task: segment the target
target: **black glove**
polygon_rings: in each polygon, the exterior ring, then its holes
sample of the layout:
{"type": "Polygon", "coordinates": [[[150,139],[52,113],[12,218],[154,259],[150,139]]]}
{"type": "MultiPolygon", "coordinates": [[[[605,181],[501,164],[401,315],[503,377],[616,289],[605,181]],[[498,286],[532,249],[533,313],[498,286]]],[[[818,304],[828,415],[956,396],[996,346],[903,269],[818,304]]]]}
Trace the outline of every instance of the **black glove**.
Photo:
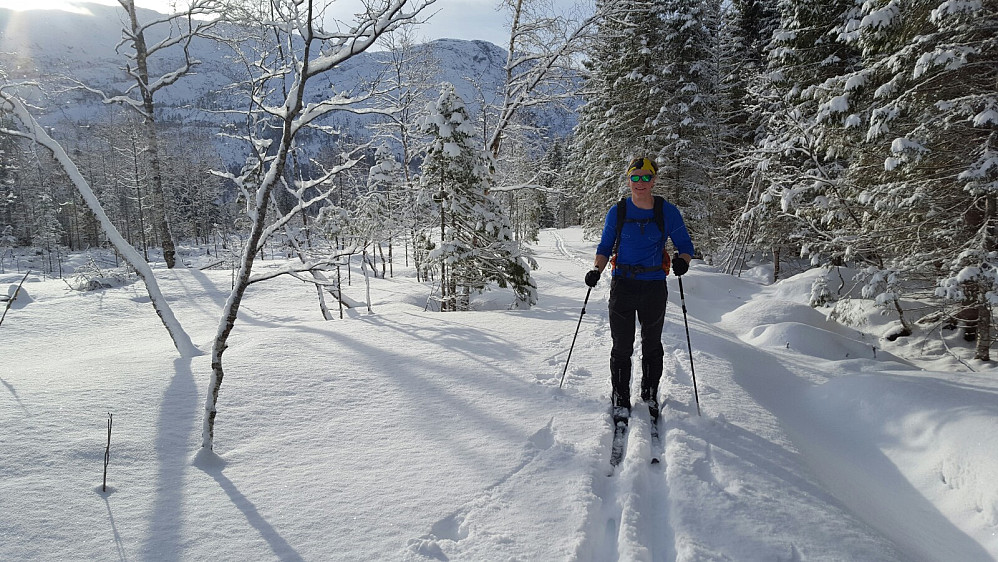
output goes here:
{"type": "Polygon", "coordinates": [[[689,266],[688,262],[684,259],[680,257],[678,252],[673,256],[672,263],[673,271],[677,277],[685,274],[689,270],[689,266]]]}
{"type": "Polygon", "coordinates": [[[592,288],[597,286],[601,276],[601,272],[595,268],[588,272],[585,276],[585,281],[586,285],[592,288]]]}

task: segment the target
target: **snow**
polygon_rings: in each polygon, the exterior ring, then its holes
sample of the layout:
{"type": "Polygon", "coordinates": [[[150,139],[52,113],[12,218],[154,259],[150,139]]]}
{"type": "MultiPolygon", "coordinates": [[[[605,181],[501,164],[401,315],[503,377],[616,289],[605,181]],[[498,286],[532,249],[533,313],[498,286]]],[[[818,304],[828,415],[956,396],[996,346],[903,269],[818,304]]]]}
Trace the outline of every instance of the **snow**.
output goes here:
{"type": "Polygon", "coordinates": [[[893,139],[891,146],[891,151],[896,154],[910,151],[919,152],[926,152],[927,150],[924,146],[917,142],[907,138],[901,137],[893,139]]]}
{"type": "Polygon", "coordinates": [[[983,127],[989,124],[998,124],[998,110],[991,108],[989,108],[975,115],[973,119],[973,123],[975,127],[983,127]]]}
{"type": "Polygon", "coordinates": [[[899,4],[892,0],[886,6],[872,11],[861,19],[860,27],[868,28],[885,28],[889,27],[897,16],[899,11],[899,4]]]}
{"type": "MultiPolygon", "coordinates": [[[[678,285],[672,277],[665,333],[661,465],[651,465],[647,407],[636,404],[625,459],[609,477],[607,277],[591,292],[562,389],[557,388],[580,313],[594,245],[575,228],[543,231],[535,247],[539,304],[530,310],[508,310],[513,293],[498,290],[476,297],[474,313],[424,312],[430,286],[416,282],[412,269],[396,262],[394,278],[370,280],[371,315],[363,305],[348,310],[345,320],[322,321],[313,288],[286,276],[249,287],[225,357],[226,377],[220,393],[214,452],[199,451],[201,411],[210,372],[208,356],[180,358],[140,283],[90,292],[71,291],[63,281],[30,275],[24,286],[31,299],[11,308],[0,330],[0,560],[53,559],[273,560],[651,560],[864,560],[994,560],[998,554],[998,383],[992,366],[969,360],[973,350],[953,331],[942,331],[943,342],[977,371],[972,373],[943,349],[937,332],[886,342],[873,333],[890,320],[860,300],[839,302],[861,326],[846,326],[827,320],[830,309],[806,306],[817,275],[829,275],[828,288],[839,286],[838,275],[814,270],[768,286],[765,268],[730,277],[699,261],[683,279],[692,358],[703,416],[697,416],[678,285]],[[100,490],[109,411],[114,415],[107,492],[100,490]]],[[[231,272],[153,266],[163,294],[199,348],[208,349],[231,279],[231,272]]],[[[368,299],[357,262],[347,297],[368,299]]],[[[18,283],[24,272],[0,273],[0,287],[18,283]]]]}
{"type": "Polygon", "coordinates": [[[849,111],[849,100],[847,94],[833,97],[826,105],[828,111],[834,113],[843,113],[849,111]]]}
{"type": "Polygon", "coordinates": [[[980,11],[983,7],[983,3],[979,0],[945,0],[932,10],[930,18],[935,23],[939,22],[949,16],[965,13],[971,13],[980,11]]]}

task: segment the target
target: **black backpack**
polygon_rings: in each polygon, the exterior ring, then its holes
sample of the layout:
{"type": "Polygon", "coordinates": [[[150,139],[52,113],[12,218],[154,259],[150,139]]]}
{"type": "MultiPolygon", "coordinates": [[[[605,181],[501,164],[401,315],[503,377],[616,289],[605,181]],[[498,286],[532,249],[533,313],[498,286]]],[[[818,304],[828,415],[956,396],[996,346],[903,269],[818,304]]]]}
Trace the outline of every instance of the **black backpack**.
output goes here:
{"type": "MultiPolygon", "coordinates": [[[[616,207],[617,218],[616,227],[616,237],[614,243],[610,262],[615,268],[619,267],[629,275],[632,276],[637,273],[648,271],[645,267],[629,265],[617,265],[616,260],[623,226],[626,220],[626,198],[621,198],[616,207]]],[[[654,196],[653,218],[663,237],[662,242],[664,251],[666,237],[664,215],[664,198],[658,195],[654,196]]],[[[662,269],[668,274],[670,269],[671,261],[667,253],[663,251],[663,258],[662,269]]]]}

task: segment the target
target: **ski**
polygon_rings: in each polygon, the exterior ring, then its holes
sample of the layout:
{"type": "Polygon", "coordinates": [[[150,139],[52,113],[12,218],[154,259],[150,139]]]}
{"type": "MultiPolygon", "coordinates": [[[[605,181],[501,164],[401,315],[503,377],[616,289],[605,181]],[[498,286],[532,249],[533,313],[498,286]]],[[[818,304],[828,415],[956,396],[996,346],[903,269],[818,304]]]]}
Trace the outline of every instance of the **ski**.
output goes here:
{"type": "Polygon", "coordinates": [[[660,414],[659,406],[655,402],[650,402],[649,404],[651,449],[651,464],[660,464],[660,459],[658,455],[661,448],[661,442],[658,425],[660,414]]]}
{"type": "Polygon", "coordinates": [[[610,462],[611,468],[609,476],[612,476],[614,470],[620,463],[623,457],[626,443],[627,428],[628,426],[626,419],[615,422],[614,431],[611,449],[610,462]]]}

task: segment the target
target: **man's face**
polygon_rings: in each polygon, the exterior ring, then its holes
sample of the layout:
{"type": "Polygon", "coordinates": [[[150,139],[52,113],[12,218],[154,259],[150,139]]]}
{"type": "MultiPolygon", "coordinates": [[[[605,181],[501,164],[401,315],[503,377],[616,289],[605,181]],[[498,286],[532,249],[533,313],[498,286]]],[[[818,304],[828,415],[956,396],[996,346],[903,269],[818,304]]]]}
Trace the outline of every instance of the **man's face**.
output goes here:
{"type": "Polygon", "coordinates": [[[654,185],[656,176],[647,170],[637,170],[630,173],[627,178],[628,184],[633,193],[639,193],[650,192],[654,185]]]}

